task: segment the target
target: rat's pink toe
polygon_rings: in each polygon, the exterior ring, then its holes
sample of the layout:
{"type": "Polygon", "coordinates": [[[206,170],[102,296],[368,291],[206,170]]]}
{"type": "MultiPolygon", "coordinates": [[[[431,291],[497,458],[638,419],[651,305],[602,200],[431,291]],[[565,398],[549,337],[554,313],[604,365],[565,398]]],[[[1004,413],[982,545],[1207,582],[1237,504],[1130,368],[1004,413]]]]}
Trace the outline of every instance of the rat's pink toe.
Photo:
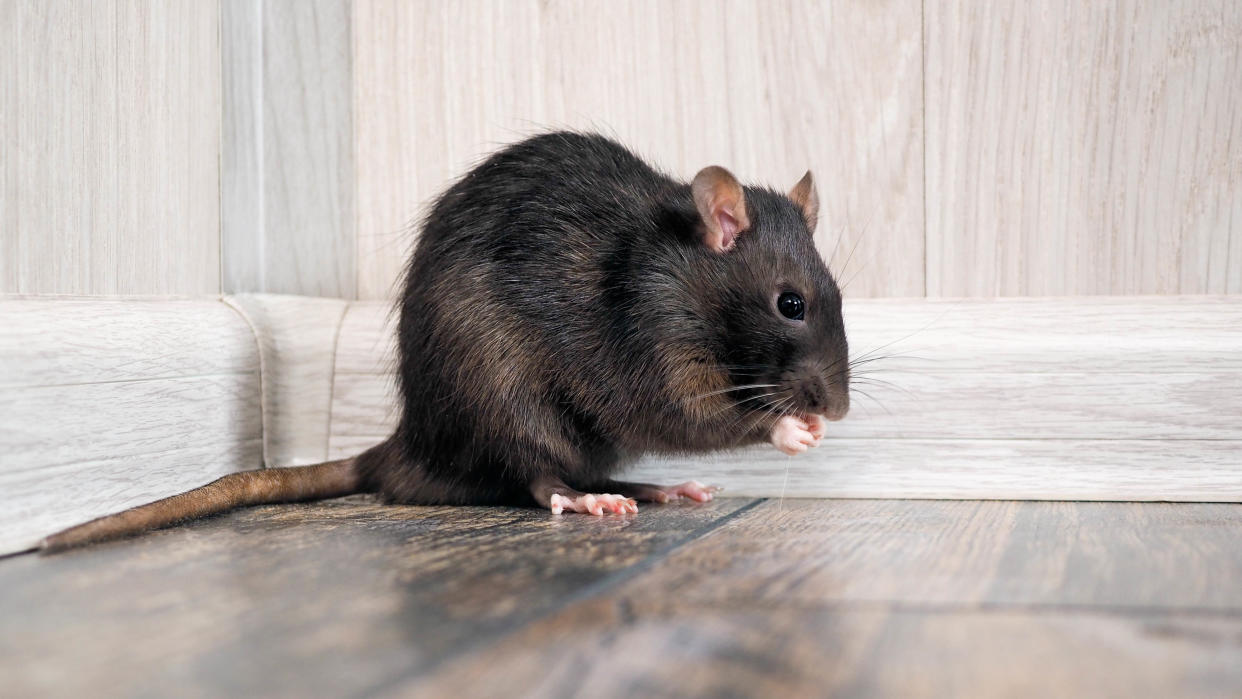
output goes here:
{"type": "Polygon", "coordinates": [[[711,501],[714,497],[714,493],[720,489],[713,486],[706,486],[696,481],[690,481],[662,489],[670,498],[685,497],[701,502],[706,502],[711,501]]]}
{"type": "Polygon", "coordinates": [[[825,436],[827,427],[827,422],[823,416],[814,414],[807,417],[806,422],[809,432],[814,436],[817,441],[821,439],[825,436]]]}

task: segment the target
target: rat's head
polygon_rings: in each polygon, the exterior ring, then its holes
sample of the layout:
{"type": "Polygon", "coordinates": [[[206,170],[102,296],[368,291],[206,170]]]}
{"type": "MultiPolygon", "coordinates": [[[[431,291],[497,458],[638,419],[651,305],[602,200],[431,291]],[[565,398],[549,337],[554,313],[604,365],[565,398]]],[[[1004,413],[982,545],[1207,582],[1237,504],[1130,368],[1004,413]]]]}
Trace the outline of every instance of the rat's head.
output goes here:
{"type": "Polygon", "coordinates": [[[741,408],[760,408],[782,414],[819,414],[831,420],[843,419],[849,408],[849,370],[847,341],[843,325],[840,290],[814,246],[813,235],[817,218],[818,196],[810,171],[786,195],[761,188],[743,187],[726,169],[710,166],[696,175],[691,188],[699,220],[696,233],[707,255],[700,255],[699,271],[711,281],[704,288],[716,298],[700,298],[719,326],[713,346],[734,387],[752,386],[732,392],[741,408]]]}

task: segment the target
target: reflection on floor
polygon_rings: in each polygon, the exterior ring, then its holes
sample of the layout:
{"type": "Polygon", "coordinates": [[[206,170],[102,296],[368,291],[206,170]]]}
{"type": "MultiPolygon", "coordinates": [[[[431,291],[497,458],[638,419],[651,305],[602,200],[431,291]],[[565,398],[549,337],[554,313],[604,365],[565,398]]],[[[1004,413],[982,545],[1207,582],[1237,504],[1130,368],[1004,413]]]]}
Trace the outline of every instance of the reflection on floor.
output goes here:
{"type": "Polygon", "coordinates": [[[566,694],[949,696],[1236,696],[1242,693],[1242,506],[1207,504],[722,499],[708,505],[644,506],[637,515],[596,518],[523,509],[389,507],[353,497],[327,503],[256,508],[129,540],[48,557],[28,555],[0,560],[0,670],[5,695],[489,695],[566,694]]]}

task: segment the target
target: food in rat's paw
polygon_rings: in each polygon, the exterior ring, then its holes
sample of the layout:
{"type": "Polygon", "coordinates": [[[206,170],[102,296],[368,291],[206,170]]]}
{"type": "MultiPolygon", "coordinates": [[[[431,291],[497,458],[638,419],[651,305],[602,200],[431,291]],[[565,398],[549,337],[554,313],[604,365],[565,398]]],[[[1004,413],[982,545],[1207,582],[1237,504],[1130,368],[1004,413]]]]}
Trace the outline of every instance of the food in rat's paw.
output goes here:
{"type": "Polygon", "coordinates": [[[639,502],[710,501],[712,490],[696,483],[663,486],[614,480],[613,475],[640,454],[702,452],[770,441],[788,454],[819,444],[826,420],[841,419],[849,408],[847,348],[838,287],[813,245],[818,199],[809,171],[788,193],[742,184],[726,169],[709,165],[685,183],[658,172],[624,147],[600,135],[550,132],[498,151],[454,183],[431,207],[406,270],[397,327],[401,419],[392,437],[356,457],[312,466],[234,474],[192,492],[89,523],[47,539],[46,548],[58,548],[124,534],[245,504],[331,497],[358,492],[377,492],[386,502],[412,504],[534,504],[556,511],[633,513],[639,502]]]}

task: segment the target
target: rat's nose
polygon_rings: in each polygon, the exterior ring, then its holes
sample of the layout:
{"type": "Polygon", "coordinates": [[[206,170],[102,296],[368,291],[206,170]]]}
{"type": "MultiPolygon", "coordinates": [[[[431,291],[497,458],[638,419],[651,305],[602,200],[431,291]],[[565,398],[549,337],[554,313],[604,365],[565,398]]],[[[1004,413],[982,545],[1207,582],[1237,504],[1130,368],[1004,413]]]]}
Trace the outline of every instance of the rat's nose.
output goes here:
{"type": "Polygon", "coordinates": [[[833,402],[828,388],[819,376],[808,376],[799,383],[799,400],[809,413],[822,414],[827,412],[833,402]]]}

